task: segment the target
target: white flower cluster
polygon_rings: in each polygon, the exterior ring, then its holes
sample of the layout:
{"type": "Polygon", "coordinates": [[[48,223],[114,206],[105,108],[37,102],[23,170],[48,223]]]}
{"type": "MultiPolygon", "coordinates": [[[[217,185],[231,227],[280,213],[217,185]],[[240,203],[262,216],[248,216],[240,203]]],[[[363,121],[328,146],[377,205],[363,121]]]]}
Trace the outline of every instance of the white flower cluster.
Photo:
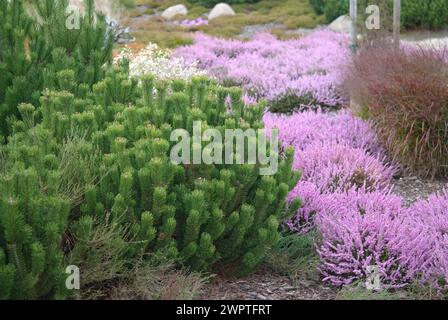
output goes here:
{"type": "Polygon", "coordinates": [[[133,77],[138,77],[149,74],[153,75],[158,80],[171,80],[178,79],[188,81],[195,76],[206,75],[205,71],[201,70],[197,67],[197,63],[188,63],[182,58],[172,56],[169,50],[159,48],[157,44],[149,43],[147,47],[143,49],[138,53],[134,54],[127,48],[122,51],[115,59],[115,64],[125,58],[129,60],[130,76],[133,77]]]}

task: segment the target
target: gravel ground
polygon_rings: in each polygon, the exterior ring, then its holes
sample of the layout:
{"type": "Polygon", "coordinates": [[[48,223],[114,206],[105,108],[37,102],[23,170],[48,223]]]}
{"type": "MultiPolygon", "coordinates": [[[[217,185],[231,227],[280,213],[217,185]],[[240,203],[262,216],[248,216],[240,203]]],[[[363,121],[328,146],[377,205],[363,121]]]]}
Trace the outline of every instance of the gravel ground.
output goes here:
{"type": "Polygon", "coordinates": [[[288,277],[272,273],[269,269],[262,269],[254,274],[243,279],[230,279],[216,278],[213,283],[204,289],[201,299],[208,300],[289,300],[336,300],[337,290],[325,286],[318,281],[305,279],[294,282],[288,277]]]}
{"type": "Polygon", "coordinates": [[[418,177],[412,176],[406,176],[395,179],[393,192],[403,198],[404,203],[408,206],[418,200],[422,199],[426,199],[430,194],[439,192],[448,187],[448,180],[433,180],[423,179],[418,177]]]}

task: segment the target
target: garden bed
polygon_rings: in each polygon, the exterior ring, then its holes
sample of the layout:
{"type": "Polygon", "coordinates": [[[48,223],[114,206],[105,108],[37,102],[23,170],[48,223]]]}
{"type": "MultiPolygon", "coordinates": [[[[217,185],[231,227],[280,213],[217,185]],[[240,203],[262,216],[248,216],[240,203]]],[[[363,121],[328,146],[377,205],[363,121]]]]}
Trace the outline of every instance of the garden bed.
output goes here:
{"type": "Polygon", "coordinates": [[[448,294],[448,142],[448,53],[437,48],[417,48],[409,45],[391,46],[387,39],[372,42],[352,56],[348,36],[322,27],[306,31],[321,22],[306,0],[234,4],[237,14],[206,22],[198,17],[209,11],[212,1],[186,3],[190,11],[185,20],[160,18],[160,12],[174,1],[122,1],[128,8],[126,15],[139,41],[127,49],[113,48],[116,39],[106,18],[95,13],[93,1],[87,0],[79,29],[64,28],[68,2],[47,2],[45,7],[19,1],[1,4],[0,39],[10,39],[0,50],[0,127],[0,299],[238,299],[275,300],[377,298],[382,299],[442,299],[448,294]],[[223,153],[222,132],[244,133],[251,135],[239,148],[223,153]],[[82,284],[67,284],[64,273],[81,273],[82,284]],[[245,163],[245,155],[257,149],[259,158],[245,163]],[[275,169],[266,175],[266,154],[275,169]],[[150,39],[160,44],[140,45],[150,39]],[[259,157],[263,142],[267,150],[259,157]],[[350,97],[360,104],[349,104],[350,97]],[[202,137],[196,142],[198,129],[202,137]],[[287,9],[294,2],[295,10],[287,9]]]}
{"type": "Polygon", "coordinates": [[[274,3],[268,0],[252,3],[245,3],[231,4],[236,13],[236,16],[218,18],[205,25],[199,25],[186,28],[175,24],[183,20],[188,20],[192,21],[199,18],[204,18],[211,9],[200,2],[184,2],[189,10],[188,16],[178,17],[172,21],[168,21],[159,17],[163,10],[179,3],[175,1],[128,0],[122,0],[128,7],[123,16],[123,20],[132,30],[138,42],[146,43],[150,41],[158,44],[162,47],[174,47],[184,44],[191,44],[193,34],[198,31],[215,36],[229,38],[245,38],[254,34],[252,29],[270,31],[286,39],[297,36],[290,31],[299,31],[304,28],[309,29],[324,23],[324,17],[315,14],[307,0],[279,0],[274,3]]]}

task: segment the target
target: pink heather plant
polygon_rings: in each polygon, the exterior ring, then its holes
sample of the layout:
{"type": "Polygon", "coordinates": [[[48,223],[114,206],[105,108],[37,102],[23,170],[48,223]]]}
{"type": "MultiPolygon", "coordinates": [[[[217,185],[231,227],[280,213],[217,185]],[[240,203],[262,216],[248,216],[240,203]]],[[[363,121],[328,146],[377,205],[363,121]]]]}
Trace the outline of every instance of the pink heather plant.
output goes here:
{"type": "Polygon", "coordinates": [[[294,167],[303,171],[302,180],[290,194],[290,200],[299,197],[302,201],[302,206],[291,220],[286,222],[290,229],[304,234],[314,228],[314,219],[324,206],[324,198],[333,192],[341,192],[353,187],[358,188],[364,187],[368,190],[386,189],[395,171],[395,167],[384,165],[382,161],[384,157],[382,149],[377,140],[376,135],[370,123],[356,117],[349,111],[342,110],[336,113],[327,113],[310,111],[285,115],[266,113],[263,120],[268,133],[272,128],[279,128],[279,138],[283,145],[293,146],[296,151],[294,162],[294,167]]]}
{"type": "Polygon", "coordinates": [[[385,190],[389,189],[390,183],[395,171],[394,167],[386,165],[379,159],[366,153],[364,149],[356,149],[342,144],[318,142],[309,146],[302,151],[296,151],[294,163],[294,168],[302,171],[302,180],[290,194],[288,198],[293,199],[297,197],[302,200],[302,206],[297,213],[287,224],[291,230],[304,234],[314,227],[314,218],[326,207],[325,198],[335,193],[341,193],[351,189],[370,191],[385,190]]]}
{"type": "Polygon", "coordinates": [[[422,235],[418,228],[414,228],[407,218],[400,198],[383,192],[373,192],[367,193],[363,190],[351,190],[346,193],[335,194],[326,198],[326,206],[316,218],[316,223],[322,236],[322,241],[318,248],[321,264],[320,270],[323,276],[323,280],[335,286],[347,285],[357,281],[365,281],[372,272],[372,266],[377,268],[382,287],[396,288],[404,286],[413,281],[425,259],[422,249],[422,235]]]}
{"type": "Polygon", "coordinates": [[[428,263],[420,265],[422,282],[429,284],[444,292],[448,291],[448,189],[441,193],[432,195],[426,200],[422,200],[415,203],[408,209],[408,213],[414,223],[414,228],[420,230],[425,237],[423,243],[424,251],[428,258],[428,263]]]}
{"type": "Polygon", "coordinates": [[[342,80],[339,67],[344,64],[349,56],[348,41],[347,36],[323,29],[301,39],[282,41],[269,34],[258,34],[253,40],[246,42],[220,39],[201,34],[196,35],[194,44],[176,49],[176,54],[184,58],[189,62],[198,61],[200,67],[206,70],[211,75],[225,83],[239,84],[258,97],[274,100],[287,93],[295,93],[299,95],[311,94],[317,101],[317,103],[326,106],[336,106],[344,103],[346,99],[340,94],[338,89],[342,80]]]}
{"type": "Polygon", "coordinates": [[[294,189],[290,193],[287,200],[291,201],[298,198],[301,200],[301,206],[294,217],[287,221],[286,224],[291,231],[294,231],[301,235],[306,234],[315,229],[315,218],[318,213],[320,213],[325,206],[326,195],[321,192],[317,186],[313,183],[305,181],[300,181],[294,189]]]}
{"type": "MultiPolygon", "coordinates": [[[[324,113],[318,110],[286,115],[266,113],[264,117],[265,126],[268,131],[275,127],[279,128],[279,138],[284,146],[292,146],[296,149],[294,167],[303,171],[302,179],[289,195],[290,200],[297,198],[302,199],[302,206],[294,217],[285,223],[290,229],[300,234],[305,234],[316,228],[321,233],[322,239],[317,245],[321,263],[320,270],[325,281],[336,286],[348,285],[358,281],[366,281],[374,268],[378,270],[382,289],[402,287],[417,280],[430,284],[442,291],[448,291],[448,191],[416,203],[409,208],[403,208],[401,198],[390,194],[390,182],[396,168],[384,162],[384,151],[370,122],[361,120],[348,111],[343,110],[337,113],[324,113]]],[[[302,96],[311,94],[317,103],[317,107],[336,106],[346,102],[337,89],[341,86],[340,66],[345,64],[349,56],[347,37],[327,30],[320,30],[299,40],[280,41],[268,34],[260,34],[249,42],[219,39],[197,34],[194,45],[178,48],[175,54],[184,58],[188,62],[198,61],[198,66],[224,83],[242,85],[247,92],[243,98],[246,106],[251,106],[259,97],[273,101],[290,92],[302,96]]]]}
{"type": "Polygon", "coordinates": [[[303,171],[302,179],[306,181],[314,183],[322,193],[342,192],[352,188],[358,189],[363,188],[367,191],[381,190],[388,187],[395,172],[394,168],[385,164],[382,160],[369,155],[362,149],[353,148],[345,145],[334,143],[323,143],[319,142],[309,146],[302,151],[298,150],[295,155],[294,164],[294,168],[303,171]]]}
{"type": "Polygon", "coordinates": [[[204,25],[208,25],[208,20],[201,17],[198,17],[200,18],[189,20],[191,19],[187,19],[179,21],[175,21],[174,23],[182,27],[187,28],[192,28],[199,27],[204,25]]]}
{"type": "Polygon", "coordinates": [[[339,143],[350,147],[367,150],[365,151],[375,156],[382,156],[383,152],[371,123],[354,116],[350,111],[343,110],[337,113],[328,113],[307,111],[302,113],[295,113],[290,116],[266,113],[263,120],[267,131],[275,127],[279,128],[279,138],[284,145],[292,146],[298,150],[303,150],[310,145],[318,142],[333,143],[339,143]]]}

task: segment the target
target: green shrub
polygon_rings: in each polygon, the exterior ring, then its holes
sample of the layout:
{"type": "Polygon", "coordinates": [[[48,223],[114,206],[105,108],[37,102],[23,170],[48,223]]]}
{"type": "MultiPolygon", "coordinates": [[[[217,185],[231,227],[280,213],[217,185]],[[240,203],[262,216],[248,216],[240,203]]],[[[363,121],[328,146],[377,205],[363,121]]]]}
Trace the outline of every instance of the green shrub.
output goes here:
{"type": "MultiPolygon", "coordinates": [[[[405,0],[401,2],[402,8],[401,24],[405,28],[413,28],[420,27],[434,29],[441,29],[448,26],[448,1],[444,0],[405,0]]],[[[310,0],[310,3],[318,14],[324,13],[328,22],[331,22],[341,15],[349,15],[349,0],[328,0],[324,1],[320,0],[310,0]]],[[[362,0],[358,2],[358,12],[360,15],[364,15],[364,10],[368,4],[377,4],[382,1],[374,0],[362,0]]],[[[392,11],[393,5],[393,0],[386,0],[389,10],[392,11]]],[[[390,14],[386,15],[391,17],[390,14]]]]}
{"type": "Polygon", "coordinates": [[[421,27],[440,29],[448,26],[448,1],[444,0],[418,0],[408,1],[410,0],[402,2],[402,13],[403,25],[410,28],[421,27]]]}
{"type": "MultiPolygon", "coordinates": [[[[297,180],[296,174],[291,171],[292,151],[288,149],[286,158],[280,163],[278,175],[270,177],[258,176],[258,165],[192,165],[177,166],[170,162],[169,151],[173,143],[169,140],[171,130],[182,127],[191,133],[193,121],[202,120],[207,126],[221,128],[260,128],[264,106],[260,105],[245,109],[241,100],[242,90],[216,88],[203,78],[195,78],[191,84],[174,81],[170,91],[166,84],[155,84],[158,93],[156,97],[146,93],[154,92],[153,78],[144,78],[143,83],[143,101],[137,100],[139,90],[133,81],[126,80],[126,75],[112,71],[105,80],[94,86],[97,105],[107,100],[106,106],[116,102],[113,110],[104,108],[106,112],[94,118],[96,131],[92,131],[91,137],[95,145],[104,155],[104,163],[100,169],[110,171],[97,187],[93,189],[91,198],[97,200],[89,205],[88,213],[98,207],[119,215],[125,213],[133,227],[134,235],[143,241],[140,250],[170,252],[173,257],[179,256],[181,261],[195,270],[208,270],[212,265],[219,269],[235,268],[232,273],[243,274],[251,271],[263,257],[267,249],[277,242],[278,236],[278,224],[284,213],[286,196],[297,180]],[[233,114],[227,114],[225,100],[228,95],[232,97],[233,114]],[[152,126],[144,126],[149,120],[152,126]]],[[[55,128],[59,127],[57,119],[50,127],[55,128]]]]}
{"type": "Polygon", "coordinates": [[[162,255],[192,269],[203,271],[211,270],[241,275],[252,271],[279,238],[278,223],[298,210],[299,201],[287,206],[286,196],[297,182],[298,174],[291,169],[293,151],[288,149],[281,157],[277,174],[270,176],[259,176],[260,165],[175,165],[170,161],[169,152],[174,143],[169,140],[172,129],[183,128],[191,133],[193,120],[201,120],[204,127],[254,129],[261,128],[264,104],[246,108],[241,101],[242,91],[235,88],[223,89],[203,77],[191,82],[156,83],[150,76],[139,80],[129,78],[127,64],[115,70],[103,64],[110,59],[111,43],[101,19],[95,24],[89,22],[94,13],[86,16],[82,28],[74,34],[58,29],[62,20],[61,10],[53,0],[41,1],[36,9],[43,21],[38,28],[31,27],[32,20],[24,15],[21,0],[2,5],[1,14],[8,18],[0,21],[2,42],[8,40],[8,46],[0,48],[0,65],[5,76],[1,81],[2,103],[3,131],[8,142],[0,146],[0,299],[63,298],[70,294],[65,287],[65,267],[70,264],[78,264],[88,287],[123,278],[145,255],[162,255]],[[29,23],[29,28],[10,18],[14,14],[29,23]],[[33,84],[26,92],[20,82],[33,84]],[[227,109],[227,96],[231,98],[231,113],[227,109]],[[12,63],[15,49],[19,66],[12,63]],[[17,37],[11,38],[11,23],[17,37]]]}
{"type": "Polygon", "coordinates": [[[323,11],[328,22],[331,22],[337,18],[342,15],[348,15],[349,13],[349,1],[347,0],[327,0],[324,8],[323,11]]]}
{"type": "Polygon", "coordinates": [[[424,21],[426,18],[422,13],[427,13],[430,5],[431,0],[414,0],[412,1],[403,1],[402,6],[402,17],[403,21],[406,21],[406,25],[413,27],[423,25],[424,21]]]}
{"type": "MultiPolygon", "coordinates": [[[[41,121],[40,96],[43,88],[69,91],[80,96],[87,93],[93,84],[104,77],[103,65],[111,60],[112,38],[107,30],[103,17],[96,15],[92,10],[94,3],[90,0],[85,1],[87,13],[80,21],[80,29],[68,30],[65,25],[67,1],[43,0],[29,2],[14,0],[0,3],[0,113],[0,175],[0,299],[15,298],[63,298],[67,293],[64,286],[65,278],[64,248],[60,244],[67,240],[66,235],[71,210],[83,200],[85,186],[98,179],[97,172],[96,153],[88,148],[83,136],[78,135],[75,127],[65,138],[63,143],[57,143],[49,132],[35,125],[41,121]],[[10,135],[8,145],[2,146],[4,137],[10,135]],[[32,102],[34,106],[22,102],[32,102]]],[[[65,96],[60,95],[61,102],[65,96]]]]}
{"type": "Polygon", "coordinates": [[[129,9],[135,8],[135,1],[133,0],[119,0],[119,3],[126,8],[129,9]]]}
{"type": "MultiPolygon", "coordinates": [[[[261,128],[264,104],[245,108],[242,101],[242,90],[234,88],[220,88],[204,78],[195,78],[191,84],[175,81],[171,84],[154,82],[150,76],[140,82],[128,79],[128,71],[125,65],[123,70],[113,69],[108,71],[105,79],[94,85],[92,92],[88,86],[77,87],[70,71],[58,73],[53,90],[45,90],[38,109],[29,104],[20,106],[21,120],[11,121],[11,135],[3,149],[4,159],[0,197],[2,201],[0,232],[0,276],[7,293],[4,298],[61,297],[66,293],[63,289],[64,251],[89,271],[109,265],[121,267],[120,263],[106,253],[117,248],[125,261],[140,258],[144,255],[161,253],[194,270],[227,272],[233,275],[243,275],[253,270],[279,238],[278,222],[296,212],[299,201],[287,206],[286,197],[298,180],[298,174],[291,169],[293,150],[288,149],[280,161],[277,174],[270,176],[259,176],[260,165],[174,165],[170,159],[170,135],[173,129],[184,128],[191,133],[193,120],[202,120],[204,127],[229,128],[261,128]],[[112,249],[95,251],[99,256],[88,253],[99,243],[93,239],[110,239],[109,234],[95,228],[104,224],[125,226],[124,236],[110,243],[112,249]],[[231,97],[232,112],[227,111],[226,96],[231,97]]],[[[116,272],[112,270],[102,276],[102,280],[110,279],[116,272]]]]}
{"type": "Polygon", "coordinates": [[[428,20],[427,25],[432,28],[440,29],[445,28],[448,26],[448,1],[444,0],[432,0],[429,9],[429,13],[427,17],[428,20]]]}
{"type": "Polygon", "coordinates": [[[77,84],[84,83],[90,86],[97,82],[104,76],[101,66],[110,61],[112,56],[113,37],[108,31],[103,17],[95,14],[94,9],[94,0],[85,0],[87,14],[80,19],[80,29],[68,29],[66,25],[68,0],[40,0],[25,4],[25,0],[13,0],[11,1],[2,1],[0,5],[0,72],[2,76],[0,80],[0,134],[7,136],[7,123],[11,121],[11,117],[20,117],[17,107],[20,103],[31,103],[37,106],[42,89],[54,85],[51,81],[57,73],[65,69],[73,70],[77,84]],[[27,15],[26,11],[32,12],[32,16],[27,15]]]}
{"type": "Polygon", "coordinates": [[[39,183],[53,183],[53,179],[57,178],[57,171],[50,171],[48,177],[45,181],[39,181],[40,177],[34,168],[25,169],[22,164],[17,163],[14,169],[0,179],[1,184],[0,191],[1,196],[0,223],[0,299],[19,298],[35,299],[48,296],[59,297],[63,294],[62,281],[63,271],[62,267],[63,253],[60,248],[61,235],[67,226],[68,217],[70,210],[70,202],[57,195],[56,190],[48,190],[47,194],[42,194],[39,183]]]}
{"type": "Polygon", "coordinates": [[[280,97],[275,100],[271,102],[270,111],[276,113],[283,113],[290,114],[300,109],[300,108],[307,107],[318,104],[317,100],[311,93],[307,93],[300,95],[296,93],[292,92],[287,92],[280,97]]]}
{"type": "Polygon", "coordinates": [[[310,0],[310,3],[313,8],[314,9],[316,13],[320,15],[324,13],[325,6],[326,4],[326,0],[310,0]]]}

